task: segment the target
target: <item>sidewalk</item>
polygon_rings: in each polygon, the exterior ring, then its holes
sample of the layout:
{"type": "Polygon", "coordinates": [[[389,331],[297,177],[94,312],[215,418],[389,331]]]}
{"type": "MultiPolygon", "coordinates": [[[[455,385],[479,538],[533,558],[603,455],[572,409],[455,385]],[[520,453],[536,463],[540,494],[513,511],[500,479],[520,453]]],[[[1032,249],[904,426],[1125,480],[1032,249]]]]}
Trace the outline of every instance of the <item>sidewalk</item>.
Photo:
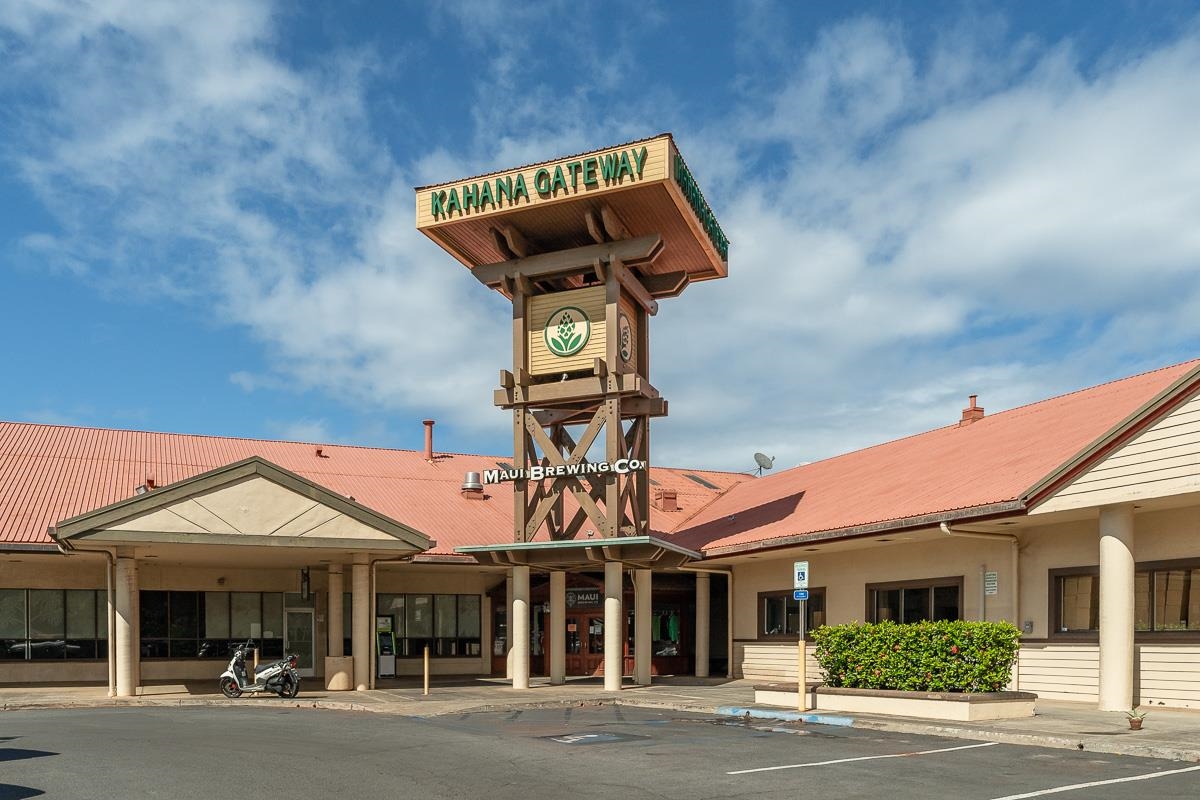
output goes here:
{"type": "Polygon", "coordinates": [[[302,691],[293,701],[262,695],[230,700],[221,696],[212,682],[147,687],[148,694],[134,698],[109,698],[104,686],[0,686],[0,711],[127,706],[268,705],[379,713],[423,717],[514,709],[599,704],[617,704],[713,715],[802,721],[812,724],[838,724],[867,729],[1200,762],[1200,711],[1149,708],[1143,731],[1130,731],[1123,712],[1100,712],[1086,704],[1038,700],[1036,717],[977,723],[936,721],[862,714],[798,713],[754,704],[753,681],[740,680],[677,678],[657,679],[651,687],[628,684],[620,693],[605,692],[599,679],[572,680],[561,686],[550,686],[545,679],[535,679],[529,690],[512,690],[503,679],[464,679],[435,681],[426,697],[418,681],[384,681],[377,689],[361,692],[302,691]]]}

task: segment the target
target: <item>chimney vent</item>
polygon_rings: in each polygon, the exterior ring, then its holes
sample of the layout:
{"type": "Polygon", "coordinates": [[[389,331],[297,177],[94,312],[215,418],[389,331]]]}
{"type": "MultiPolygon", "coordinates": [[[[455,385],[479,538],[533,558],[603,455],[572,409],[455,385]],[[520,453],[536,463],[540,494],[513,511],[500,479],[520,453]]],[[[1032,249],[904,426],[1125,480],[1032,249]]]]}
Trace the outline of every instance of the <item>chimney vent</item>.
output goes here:
{"type": "Polygon", "coordinates": [[[424,429],[424,458],[428,461],[433,461],[433,427],[436,422],[432,419],[427,419],[423,421],[424,429]]]}
{"type": "Polygon", "coordinates": [[[461,489],[461,493],[464,498],[473,499],[484,499],[484,488],[480,478],[480,472],[465,472],[464,480],[461,489]]]}
{"type": "Polygon", "coordinates": [[[982,419],[985,414],[984,408],[977,405],[977,399],[978,395],[969,395],[969,406],[962,411],[962,416],[959,423],[959,427],[967,426],[978,420],[982,419]]]}
{"type": "Polygon", "coordinates": [[[662,511],[673,512],[678,510],[677,494],[676,490],[670,489],[661,489],[656,492],[654,496],[654,506],[662,511]]]}

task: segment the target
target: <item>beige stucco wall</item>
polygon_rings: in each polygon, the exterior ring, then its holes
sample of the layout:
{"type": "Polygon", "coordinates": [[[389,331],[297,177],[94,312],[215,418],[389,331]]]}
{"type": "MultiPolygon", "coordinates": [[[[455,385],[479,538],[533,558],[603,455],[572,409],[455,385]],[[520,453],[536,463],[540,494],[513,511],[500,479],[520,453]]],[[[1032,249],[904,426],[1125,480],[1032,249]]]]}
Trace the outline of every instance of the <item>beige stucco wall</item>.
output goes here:
{"type": "Polygon", "coordinates": [[[930,542],[880,544],[873,548],[824,553],[797,553],[781,558],[764,558],[735,565],[734,636],[736,640],[757,639],[757,596],[760,592],[792,589],[792,565],[795,560],[808,560],[810,567],[810,588],[825,588],[828,625],[863,620],[867,617],[865,585],[872,583],[962,576],[964,616],[968,619],[980,619],[981,568],[998,573],[998,594],[987,598],[987,619],[1012,619],[1012,592],[1010,547],[1007,543],[945,537],[930,542]]]}

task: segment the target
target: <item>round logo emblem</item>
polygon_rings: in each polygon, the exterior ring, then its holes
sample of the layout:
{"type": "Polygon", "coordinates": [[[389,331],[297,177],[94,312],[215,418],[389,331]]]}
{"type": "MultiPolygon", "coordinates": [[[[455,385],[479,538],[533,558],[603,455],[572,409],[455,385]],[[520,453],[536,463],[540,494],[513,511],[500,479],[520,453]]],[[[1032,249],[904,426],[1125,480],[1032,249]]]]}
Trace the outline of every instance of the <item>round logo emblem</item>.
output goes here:
{"type": "Polygon", "coordinates": [[[627,363],[632,360],[633,352],[633,333],[631,323],[627,315],[622,312],[619,315],[618,328],[619,342],[618,340],[619,354],[622,360],[627,363]]]}
{"type": "Polygon", "coordinates": [[[590,321],[581,309],[571,306],[566,306],[557,309],[549,315],[544,327],[544,338],[547,348],[556,356],[567,357],[575,354],[582,350],[590,338],[590,321]]]}

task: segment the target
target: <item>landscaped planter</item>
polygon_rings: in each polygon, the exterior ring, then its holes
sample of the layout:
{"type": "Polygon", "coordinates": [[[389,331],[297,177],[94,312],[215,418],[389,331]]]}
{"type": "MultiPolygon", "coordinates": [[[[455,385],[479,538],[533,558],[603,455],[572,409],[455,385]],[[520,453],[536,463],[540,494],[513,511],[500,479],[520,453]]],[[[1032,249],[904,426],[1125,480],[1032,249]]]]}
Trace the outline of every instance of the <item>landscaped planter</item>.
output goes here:
{"type": "MultiPolygon", "coordinates": [[[[977,721],[1033,717],[1036,694],[1023,692],[962,693],[907,691],[843,688],[820,686],[809,697],[815,696],[815,710],[873,714],[956,721],[977,721]]],[[[796,684],[769,684],[755,687],[755,703],[791,708],[797,708],[796,684]]]]}

